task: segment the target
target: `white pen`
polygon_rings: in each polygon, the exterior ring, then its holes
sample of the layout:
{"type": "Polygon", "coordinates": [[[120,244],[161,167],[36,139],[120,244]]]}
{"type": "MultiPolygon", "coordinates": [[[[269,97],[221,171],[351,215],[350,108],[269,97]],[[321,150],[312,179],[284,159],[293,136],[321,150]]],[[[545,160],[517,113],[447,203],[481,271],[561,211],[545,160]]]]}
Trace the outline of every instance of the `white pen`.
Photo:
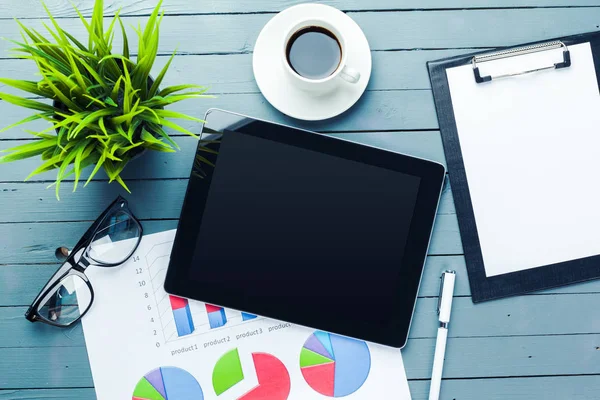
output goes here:
{"type": "Polygon", "coordinates": [[[456,275],[455,271],[447,270],[441,276],[440,294],[439,295],[437,311],[439,316],[439,326],[437,336],[432,374],[429,396],[429,400],[438,400],[440,394],[442,374],[447,340],[448,332],[455,282],[456,275]]]}

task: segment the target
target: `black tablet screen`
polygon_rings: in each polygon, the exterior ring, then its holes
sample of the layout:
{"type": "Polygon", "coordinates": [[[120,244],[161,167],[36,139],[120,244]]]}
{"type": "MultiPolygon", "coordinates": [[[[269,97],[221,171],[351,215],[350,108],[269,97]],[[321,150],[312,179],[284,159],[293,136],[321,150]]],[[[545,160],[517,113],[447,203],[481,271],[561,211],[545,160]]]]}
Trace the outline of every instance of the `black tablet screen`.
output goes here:
{"type": "Polygon", "coordinates": [[[386,326],[394,309],[402,263],[420,184],[419,177],[238,132],[225,132],[220,140],[219,155],[211,177],[190,271],[192,280],[197,280],[217,291],[241,293],[254,301],[276,302],[286,306],[290,312],[310,312],[314,321],[325,321],[330,318],[355,319],[357,324],[374,328],[386,326]]]}

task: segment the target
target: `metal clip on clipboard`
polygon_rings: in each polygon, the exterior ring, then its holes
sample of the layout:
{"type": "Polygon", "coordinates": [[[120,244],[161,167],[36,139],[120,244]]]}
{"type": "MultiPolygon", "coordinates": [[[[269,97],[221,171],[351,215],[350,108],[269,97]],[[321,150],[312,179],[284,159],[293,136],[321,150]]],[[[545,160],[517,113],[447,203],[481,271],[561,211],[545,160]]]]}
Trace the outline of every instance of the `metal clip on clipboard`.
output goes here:
{"type": "Polygon", "coordinates": [[[473,69],[476,83],[480,83],[492,81],[492,79],[496,79],[541,71],[545,70],[565,68],[571,66],[571,62],[570,53],[566,45],[561,41],[554,41],[546,43],[533,45],[496,52],[473,57],[472,62],[473,69]],[[520,72],[506,74],[494,76],[481,76],[478,65],[480,63],[506,58],[507,58],[556,49],[563,48],[563,61],[550,66],[533,69],[520,72]]]}

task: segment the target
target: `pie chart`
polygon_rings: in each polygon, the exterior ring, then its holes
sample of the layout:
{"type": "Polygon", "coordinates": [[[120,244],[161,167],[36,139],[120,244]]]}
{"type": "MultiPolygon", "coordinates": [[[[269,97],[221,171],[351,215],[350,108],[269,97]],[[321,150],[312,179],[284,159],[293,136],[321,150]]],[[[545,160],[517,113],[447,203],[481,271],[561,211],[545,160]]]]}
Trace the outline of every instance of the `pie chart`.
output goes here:
{"type": "MultiPolygon", "coordinates": [[[[286,367],[279,359],[269,354],[263,353],[252,353],[252,358],[257,378],[258,378],[258,385],[250,390],[236,400],[287,400],[291,389],[290,377],[286,367]]],[[[212,378],[213,387],[218,397],[233,387],[243,382],[245,377],[239,354],[238,349],[233,349],[221,357],[214,368],[212,378]]]]}
{"type": "Polygon", "coordinates": [[[370,350],[365,342],[333,334],[317,331],[308,338],[303,347],[300,354],[300,368],[305,380],[312,389],[325,396],[338,398],[347,396],[355,392],[362,387],[369,375],[371,364],[370,350]]]}
{"type": "Polygon", "coordinates": [[[173,367],[162,367],[151,371],[144,376],[138,383],[134,390],[133,396],[133,400],[203,400],[204,398],[202,389],[196,379],[189,373],[185,370],[173,367]]]}

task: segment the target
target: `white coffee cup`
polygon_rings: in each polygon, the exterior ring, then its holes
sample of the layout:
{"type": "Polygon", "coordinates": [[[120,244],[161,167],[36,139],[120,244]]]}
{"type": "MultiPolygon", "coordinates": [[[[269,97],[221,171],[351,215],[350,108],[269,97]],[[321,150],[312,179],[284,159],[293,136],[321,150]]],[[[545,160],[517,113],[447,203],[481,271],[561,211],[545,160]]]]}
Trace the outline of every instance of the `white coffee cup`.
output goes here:
{"type": "Polygon", "coordinates": [[[287,31],[284,37],[282,48],[282,60],[284,71],[292,83],[299,88],[315,94],[324,94],[333,90],[340,84],[355,84],[359,82],[360,78],[360,72],[348,66],[347,61],[348,56],[347,42],[343,34],[330,22],[326,20],[317,18],[303,20],[292,25],[287,31]],[[293,69],[288,60],[287,52],[289,43],[296,33],[311,27],[316,27],[324,29],[330,32],[336,39],[340,47],[341,55],[340,61],[336,70],[330,75],[321,79],[311,79],[300,75],[293,69]]]}

